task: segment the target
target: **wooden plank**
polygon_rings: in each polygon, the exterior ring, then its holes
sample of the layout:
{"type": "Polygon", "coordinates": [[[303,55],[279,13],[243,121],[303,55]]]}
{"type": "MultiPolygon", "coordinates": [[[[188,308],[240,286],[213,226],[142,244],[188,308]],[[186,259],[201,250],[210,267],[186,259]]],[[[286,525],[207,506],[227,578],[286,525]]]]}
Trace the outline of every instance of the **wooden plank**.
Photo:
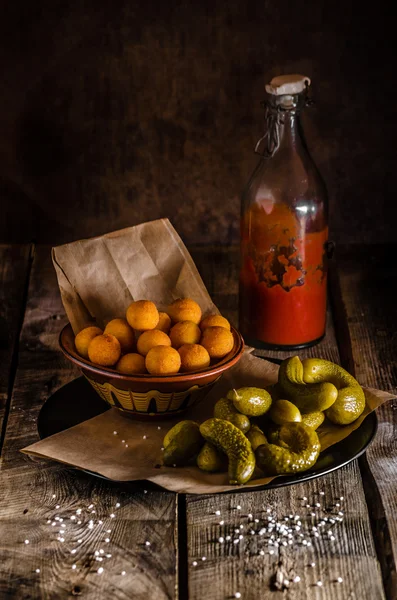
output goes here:
{"type": "Polygon", "coordinates": [[[31,246],[27,245],[0,245],[0,454],[2,445],[3,431],[3,420],[7,414],[16,366],[18,342],[25,302],[25,294],[29,275],[31,246]]]}
{"type": "MultiPolygon", "coordinates": [[[[380,388],[397,395],[397,315],[394,291],[397,280],[397,267],[395,257],[397,247],[393,245],[364,247],[360,245],[338,249],[338,270],[340,287],[344,305],[339,307],[341,313],[346,313],[349,329],[351,353],[346,359],[350,364],[350,369],[363,385],[380,388]]],[[[380,559],[387,597],[395,600],[397,596],[397,489],[396,485],[397,465],[396,431],[397,427],[397,401],[395,400],[383,406],[378,410],[379,426],[376,438],[366,454],[366,458],[360,462],[378,555],[380,559]]]]}
{"type": "MultiPolygon", "coordinates": [[[[381,575],[372,537],[370,523],[357,461],[342,469],[325,477],[295,486],[273,490],[187,498],[188,558],[190,600],[201,598],[203,587],[209,600],[231,598],[238,592],[242,598],[255,600],[273,589],[275,581],[286,579],[290,582],[288,598],[309,600],[317,598],[342,599],[356,597],[365,600],[380,599],[384,597],[381,575]],[[266,532],[263,536],[245,534],[249,528],[248,513],[261,521],[253,527],[256,531],[270,515],[280,522],[287,516],[300,514],[301,531],[312,545],[308,547],[297,539],[294,531],[293,544],[276,548],[263,542],[269,537],[266,532]],[[335,540],[318,538],[309,529],[318,526],[319,517],[327,515],[321,508],[311,508],[318,502],[327,509],[333,506],[344,513],[342,522],[332,523],[335,540]],[[239,535],[233,530],[242,524],[244,538],[235,545],[234,540],[239,535]],[[343,583],[336,583],[337,577],[342,577],[343,583]],[[291,581],[296,577],[300,577],[300,583],[291,581]],[[219,544],[219,537],[223,537],[225,541],[219,544]],[[226,541],[226,535],[230,535],[232,540],[226,541]],[[343,495],[344,501],[337,501],[343,495]],[[243,508],[237,511],[237,504],[243,508]],[[215,585],[207,585],[210,580],[215,585]],[[318,581],[323,583],[321,590],[318,581]],[[335,507],[337,503],[344,506],[335,507]]],[[[236,324],[237,318],[237,278],[238,250],[234,248],[218,249],[212,251],[210,260],[204,250],[195,249],[193,255],[211,295],[221,311],[236,324]]],[[[298,352],[299,356],[321,356],[339,363],[339,356],[332,318],[329,313],[327,335],[323,341],[315,347],[298,352]]],[[[258,354],[280,359],[289,354],[281,352],[257,351],[258,354]]],[[[274,591],[274,598],[285,598],[285,591],[274,591]]]]}
{"type": "Polygon", "coordinates": [[[33,265],[26,312],[21,337],[18,368],[5,440],[0,482],[0,598],[24,597],[50,599],[81,595],[88,599],[108,598],[167,599],[175,597],[176,581],[176,503],[174,494],[158,491],[144,491],[143,487],[111,483],[50,462],[33,460],[18,451],[37,439],[36,420],[41,406],[49,395],[78,374],[63,357],[58,348],[58,336],[65,319],[48,248],[39,247],[33,265]],[[66,525],[65,533],[61,532],[61,524],[66,525]],[[94,520],[93,527],[88,526],[90,518],[94,520]]]}

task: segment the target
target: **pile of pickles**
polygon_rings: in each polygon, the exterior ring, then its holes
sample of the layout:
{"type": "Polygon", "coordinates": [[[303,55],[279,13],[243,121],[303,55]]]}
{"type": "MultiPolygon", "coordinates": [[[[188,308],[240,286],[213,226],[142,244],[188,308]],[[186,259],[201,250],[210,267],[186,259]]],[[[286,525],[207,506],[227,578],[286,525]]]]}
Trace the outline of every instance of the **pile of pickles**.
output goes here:
{"type": "Polygon", "coordinates": [[[295,355],[283,361],[280,367],[277,384],[263,388],[249,387],[229,390],[225,398],[219,398],[214,407],[213,417],[200,424],[191,420],[181,421],[168,431],[163,442],[164,450],[163,463],[168,466],[183,466],[195,464],[202,470],[208,472],[228,472],[230,484],[242,485],[251,480],[271,476],[302,472],[311,468],[317,461],[321,448],[317,430],[326,419],[337,425],[343,426],[353,423],[365,409],[365,396],[362,388],[354,377],[337,364],[318,358],[300,359],[295,355]]]}

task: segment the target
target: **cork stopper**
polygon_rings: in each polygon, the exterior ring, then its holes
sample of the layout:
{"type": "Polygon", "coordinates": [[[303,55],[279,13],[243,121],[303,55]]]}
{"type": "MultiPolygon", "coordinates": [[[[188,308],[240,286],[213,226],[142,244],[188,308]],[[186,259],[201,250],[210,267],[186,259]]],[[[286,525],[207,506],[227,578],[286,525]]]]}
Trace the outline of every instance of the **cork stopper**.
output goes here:
{"type": "Polygon", "coordinates": [[[268,94],[277,95],[291,95],[300,93],[306,89],[306,86],[310,86],[311,82],[310,78],[302,75],[296,74],[289,75],[284,75],[278,76],[273,78],[270,83],[266,85],[265,89],[268,94]]]}

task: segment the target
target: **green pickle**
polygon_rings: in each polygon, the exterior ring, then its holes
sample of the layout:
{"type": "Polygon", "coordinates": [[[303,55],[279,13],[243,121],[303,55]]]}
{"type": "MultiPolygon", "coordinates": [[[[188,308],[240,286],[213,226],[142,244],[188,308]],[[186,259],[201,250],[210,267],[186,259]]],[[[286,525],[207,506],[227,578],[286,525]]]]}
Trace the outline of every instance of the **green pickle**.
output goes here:
{"type": "Polygon", "coordinates": [[[259,446],[255,453],[258,466],[268,475],[273,475],[290,474],[305,471],[314,465],[319,455],[321,448],[317,433],[310,427],[301,423],[288,423],[280,427],[272,436],[272,443],[259,446]]]}
{"type": "Polygon", "coordinates": [[[291,402],[287,400],[283,399],[279,399],[274,402],[270,408],[269,415],[273,422],[279,425],[292,422],[302,422],[302,416],[299,409],[291,402]]]}
{"type": "Polygon", "coordinates": [[[241,414],[235,407],[232,401],[226,398],[222,398],[217,401],[214,407],[214,417],[217,418],[229,421],[237,427],[244,433],[248,432],[250,428],[250,423],[249,418],[245,415],[241,414]]]}
{"type": "Polygon", "coordinates": [[[216,418],[212,418],[204,422],[200,427],[200,433],[206,441],[211,443],[228,456],[228,471],[230,484],[245,484],[251,477],[255,468],[255,456],[250,443],[242,431],[230,422],[216,418]]]}
{"type": "Polygon", "coordinates": [[[325,418],[325,414],[321,411],[313,411],[315,412],[305,413],[307,414],[302,414],[302,423],[314,429],[315,430],[324,422],[325,418]]]}
{"type": "Polygon", "coordinates": [[[262,430],[256,425],[252,425],[250,430],[246,435],[251,444],[253,450],[254,452],[257,448],[259,446],[267,443],[267,440],[262,430]]]}
{"type": "Polygon", "coordinates": [[[265,414],[269,410],[272,403],[272,398],[268,391],[264,389],[255,387],[240,387],[242,388],[230,390],[227,394],[227,398],[233,402],[235,408],[241,413],[248,416],[257,417],[265,414]]]}
{"type": "Polygon", "coordinates": [[[195,458],[202,448],[204,441],[200,433],[200,429],[198,423],[190,420],[185,420],[178,423],[168,431],[164,438],[163,443],[164,446],[163,459],[164,464],[168,466],[183,466],[188,464],[195,458]]]}
{"type": "Polygon", "coordinates": [[[285,396],[298,407],[300,411],[306,413],[316,411],[323,411],[331,407],[337,399],[338,391],[335,385],[328,381],[324,381],[313,383],[306,382],[304,378],[304,367],[298,356],[296,356],[283,360],[280,366],[278,378],[279,385],[285,396]]]}
{"type": "Polygon", "coordinates": [[[326,381],[338,388],[336,401],[326,410],[326,415],[329,420],[335,424],[340,425],[347,425],[353,422],[363,413],[366,403],[364,392],[357,380],[339,365],[323,359],[319,359],[309,358],[302,361],[305,382],[311,385],[324,385],[322,382],[326,381]]]}
{"type": "Polygon", "coordinates": [[[208,472],[215,472],[227,470],[227,463],[226,456],[212,444],[209,442],[205,442],[197,458],[197,466],[202,470],[208,472]]]}

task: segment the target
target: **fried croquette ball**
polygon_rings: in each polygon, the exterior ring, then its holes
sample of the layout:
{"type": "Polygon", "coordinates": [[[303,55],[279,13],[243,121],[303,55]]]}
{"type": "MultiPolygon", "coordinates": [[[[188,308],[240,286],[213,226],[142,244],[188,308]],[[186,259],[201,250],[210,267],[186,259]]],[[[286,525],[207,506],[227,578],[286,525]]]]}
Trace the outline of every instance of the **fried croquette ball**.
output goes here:
{"type": "Polygon", "coordinates": [[[145,331],[155,329],[159,321],[159,314],[157,308],[153,302],[145,300],[140,300],[131,303],[126,312],[126,317],[129,324],[132,328],[141,331],[145,331]]]}
{"type": "Polygon", "coordinates": [[[181,346],[178,350],[179,354],[181,358],[181,371],[185,372],[189,372],[198,370],[210,366],[210,357],[207,350],[203,346],[199,344],[193,343],[188,343],[181,346]]]}
{"type": "Polygon", "coordinates": [[[217,326],[210,326],[204,330],[201,338],[200,343],[208,352],[211,358],[222,358],[231,351],[234,345],[234,339],[232,333],[223,327],[217,326]]]}
{"type": "Polygon", "coordinates": [[[195,344],[199,342],[201,336],[201,332],[199,327],[194,322],[190,321],[180,321],[174,325],[171,329],[170,333],[170,337],[173,347],[177,349],[184,344],[195,344]]]}
{"type": "Polygon", "coordinates": [[[134,349],[135,341],[135,335],[133,330],[125,319],[117,318],[110,321],[106,326],[104,332],[106,334],[111,334],[115,336],[118,340],[120,344],[122,353],[125,354],[130,352],[134,349]]]}
{"type": "Polygon", "coordinates": [[[115,367],[117,371],[123,374],[129,375],[138,374],[142,374],[147,372],[145,365],[145,358],[137,353],[128,353],[121,357],[117,363],[115,367]]]}
{"type": "Polygon", "coordinates": [[[146,356],[151,349],[156,346],[162,345],[163,346],[171,346],[171,340],[167,334],[159,330],[155,329],[156,330],[150,330],[143,333],[139,336],[137,343],[137,350],[141,355],[146,356]]]}
{"type": "Polygon", "coordinates": [[[223,327],[230,331],[231,327],[230,328],[230,324],[227,319],[220,315],[209,315],[201,321],[200,326],[200,328],[203,332],[207,327],[214,326],[218,326],[223,327]]]}
{"type": "Polygon", "coordinates": [[[88,347],[93,338],[97,336],[102,334],[104,332],[98,327],[94,326],[90,326],[83,329],[76,335],[75,340],[75,346],[77,351],[79,355],[88,360],[88,347]]]}
{"type": "Polygon", "coordinates": [[[169,331],[171,327],[171,319],[169,315],[167,313],[163,312],[159,312],[159,321],[156,327],[156,329],[168,334],[169,331]]]}
{"type": "Polygon", "coordinates": [[[202,314],[200,306],[193,300],[188,298],[182,298],[176,300],[168,307],[167,312],[171,318],[174,323],[182,321],[191,321],[198,325],[200,322],[202,314]]]}
{"type": "Polygon", "coordinates": [[[168,375],[175,374],[179,371],[181,364],[181,359],[177,350],[169,346],[164,346],[160,345],[152,348],[148,353],[145,360],[145,364],[148,372],[153,375],[168,375]]]}
{"type": "Polygon", "coordinates": [[[93,338],[88,347],[88,356],[90,361],[98,365],[105,366],[112,366],[116,364],[121,355],[121,347],[119,342],[115,336],[111,334],[102,334],[93,338]]]}

